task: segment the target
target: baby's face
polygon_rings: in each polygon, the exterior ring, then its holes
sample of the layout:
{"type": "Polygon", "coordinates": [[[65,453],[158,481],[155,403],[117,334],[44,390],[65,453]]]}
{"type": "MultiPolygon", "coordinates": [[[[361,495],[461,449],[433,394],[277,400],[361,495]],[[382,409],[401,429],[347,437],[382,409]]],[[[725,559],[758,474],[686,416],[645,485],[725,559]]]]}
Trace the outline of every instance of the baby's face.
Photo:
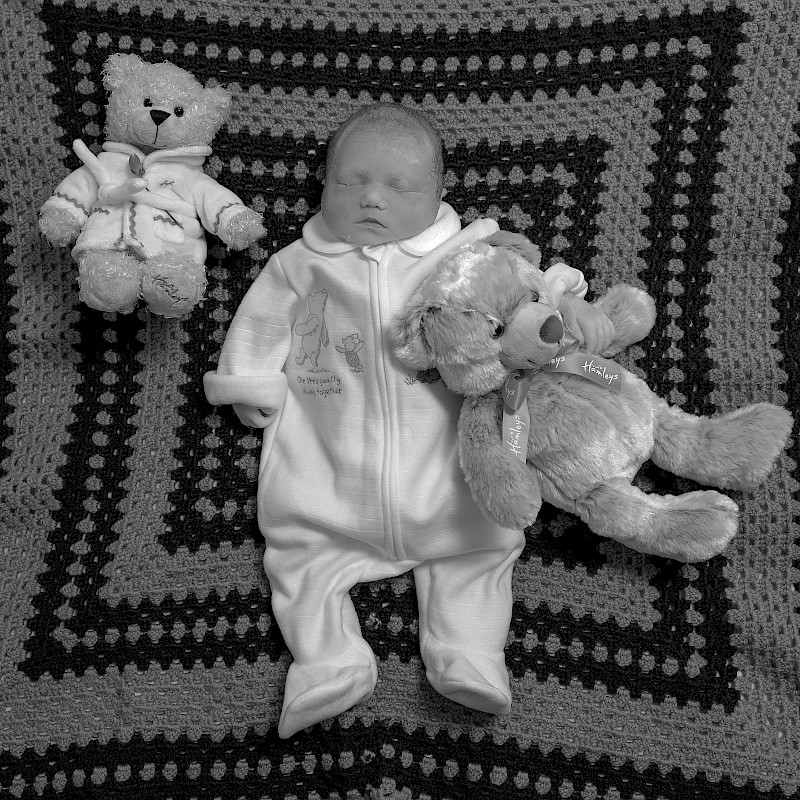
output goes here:
{"type": "Polygon", "coordinates": [[[329,229],[340,238],[361,246],[382,244],[411,237],[421,232],[433,222],[438,212],[440,198],[436,185],[431,147],[427,142],[420,142],[408,134],[390,136],[384,132],[355,129],[341,141],[332,168],[326,178],[322,196],[322,214],[329,229]]]}

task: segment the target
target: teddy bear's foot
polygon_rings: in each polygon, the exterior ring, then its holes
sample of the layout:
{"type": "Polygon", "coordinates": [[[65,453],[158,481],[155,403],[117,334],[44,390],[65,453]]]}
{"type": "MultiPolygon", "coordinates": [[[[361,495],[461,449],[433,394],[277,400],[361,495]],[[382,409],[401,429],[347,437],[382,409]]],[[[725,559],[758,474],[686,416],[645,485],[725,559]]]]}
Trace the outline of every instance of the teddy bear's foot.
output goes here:
{"type": "Polygon", "coordinates": [[[202,299],[206,285],[205,266],[197,261],[191,254],[165,251],[148,258],[144,265],[142,280],[142,297],[153,313],[168,318],[176,318],[184,316],[202,299]]]}
{"type": "Polygon", "coordinates": [[[447,698],[464,706],[488,713],[498,715],[509,713],[511,708],[511,696],[508,675],[503,654],[492,656],[479,653],[466,653],[450,648],[437,648],[435,654],[425,653],[426,677],[435,690],[447,698]]]}
{"type": "Polygon", "coordinates": [[[377,681],[377,668],[373,661],[364,663],[344,665],[312,664],[303,666],[293,663],[290,667],[287,675],[283,707],[278,726],[278,733],[281,738],[287,738],[309,726],[342,713],[371,696],[377,681]]]}
{"type": "Polygon", "coordinates": [[[735,535],[738,528],[738,507],[731,499],[715,491],[697,491],[675,496],[646,494],[623,479],[598,484],[576,501],[576,508],[582,520],[598,535],[613,539],[639,552],[689,562],[704,561],[720,553],[735,535]]]}
{"type": "Polygon", "coordinates": [[[764,481],[785,444],[793,424],[792,415],[785,409],[770,403],[757,403],[714,417],[696,417],[673,407],[666,408],[656,416],[656,443],[652,456],[653,462],[677,475],[689,478],[706,485],[739,490],[751,489],[764,481]]]}
{"type": "Polygon", "coordinates": [[[140,292],[142,271],[141,262],[131,255],[120,251],[108,250],[93,250],[83,253],[79,261],[79,273],[80,299],[88,306],[99,311],[126,313],[132,312],[138,301],[140,292]]]}

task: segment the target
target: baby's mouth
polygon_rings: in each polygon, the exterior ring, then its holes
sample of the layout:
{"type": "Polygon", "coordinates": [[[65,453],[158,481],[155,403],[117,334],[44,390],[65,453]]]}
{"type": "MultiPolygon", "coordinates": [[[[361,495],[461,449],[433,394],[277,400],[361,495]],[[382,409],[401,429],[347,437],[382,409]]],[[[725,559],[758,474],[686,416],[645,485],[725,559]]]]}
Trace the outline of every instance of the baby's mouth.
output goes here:
{"type": "Polygon", "coordinates": [[[384,229],[385,225],[377,219],[369,217],[361,220],[359,224],[366,225],[378,226],[384,229]]]}

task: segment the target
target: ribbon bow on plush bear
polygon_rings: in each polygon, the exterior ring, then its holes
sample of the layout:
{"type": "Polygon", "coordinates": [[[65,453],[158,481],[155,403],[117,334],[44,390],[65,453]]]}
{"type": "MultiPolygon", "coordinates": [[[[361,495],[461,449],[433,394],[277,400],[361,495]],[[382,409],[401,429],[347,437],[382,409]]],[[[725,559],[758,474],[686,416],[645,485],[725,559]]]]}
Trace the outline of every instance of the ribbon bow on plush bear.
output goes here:
{"type": "MultiPolygon", "coordinates": [[[[732,499],[716,490],[698,490],[671,497],[645,493],[631,484],[645,460],[704,485],[743,490],[753,488],[765,479],[791,431],[792,418],[787,410],[769,403],[757,403],[713,417],[696,417],[666,403],[639,378],[617,364],[613,389],[583,375],[545,368],[564,346],[550,334],[560,315],[541,273],[529,267],[539,257],[526,238],[500,233],[446,256],[416,292],[394,329],[397,357],[419,371],[436,368],[450,389],[466,396],[459,417],[460,464],[476,501],[488,515],[509,528],[523,528],[535,521],[543,500],[580,517],[595,532],[642,552],[687,561],[705,560],[722,551],[738,529],[738,507],[732,499]],[[512,421],[525,442],[521,457],[509,443],[504,421],[509,411],[506,381],[517,374],[526,376],[525,417],[512,421]]],[[[614,323],[615,341],[600,357],[611,356],[648,333],[655,319],[654,303],[648,293],[625,284],[613,287],[596,302],[614,323]]],[[[598,364],[593,356],[584,356],[586,364],[598,364]]]]}

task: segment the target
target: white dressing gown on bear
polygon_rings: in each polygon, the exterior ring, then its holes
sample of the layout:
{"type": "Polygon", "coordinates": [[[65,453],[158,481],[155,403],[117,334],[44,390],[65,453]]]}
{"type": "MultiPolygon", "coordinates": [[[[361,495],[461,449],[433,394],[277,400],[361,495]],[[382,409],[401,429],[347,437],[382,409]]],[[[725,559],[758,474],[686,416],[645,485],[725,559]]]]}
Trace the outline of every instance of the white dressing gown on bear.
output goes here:
{"type": "Polygon", "coordinates": [[[96,160],[108,175],[108,186],[117,186],[136,176],[130,169],[130,156],[137,158],[148,187],[130,200],[119,203],[107,203],[98,198],[99,182],[90,169],[84,165],[63,179],[42,208],[63,208],[80,217],[83,228],[71,252],[76,261],[86,250],[131,250],[144,259],[164,251],[189,253],[200,265],[206,262],[206,242],[203,227],[215,234],[246,207],[235,193],[220,185],[203,171],[203,163],[212,150],[210,146],[196,145],[155,151],[146,155],[133,145],[119,142],[106,142],[96,160]]]}

